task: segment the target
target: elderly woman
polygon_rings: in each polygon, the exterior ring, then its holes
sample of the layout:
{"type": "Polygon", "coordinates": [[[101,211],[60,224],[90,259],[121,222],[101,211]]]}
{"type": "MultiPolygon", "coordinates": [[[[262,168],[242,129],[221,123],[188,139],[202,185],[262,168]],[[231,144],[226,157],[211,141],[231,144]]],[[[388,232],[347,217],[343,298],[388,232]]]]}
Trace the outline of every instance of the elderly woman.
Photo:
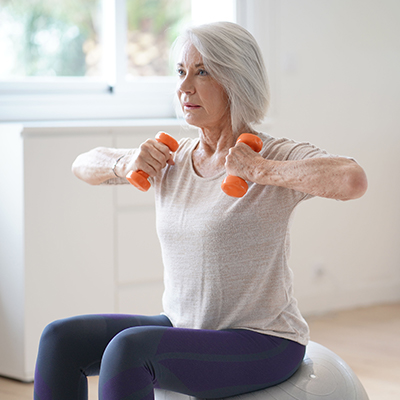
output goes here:
{"type": "Polygon", "coordinates": [[[267,77],[259,48],[253,37],[244,29],[233,23],[214,23],[190,29],[181,38],[182,48],[177,65],[178,83],[177,94],[187,123],[199,128],[199,138],[180,140],[178,150],[173,154],[165,144],[150,139],[134,150],[98,148],[79,156],[74,163],[73,172],[81,179],[91,184],[125,184],[128,171],[142,170],[149,175],[155,191],[158,235],[161,243],[165,273],[164,312],[157,316],[119,315],[96,315],[75,317],[51,323],[43,332],[36,369],[35,399],[83,399],[87,397],[86,375],[100,374],[99,387],[100,399],[153,399],[153,388],[158,387],[203,398],[226,397],[262,389],[286,380],[297,370],[303,358],[308,340],[308,327],[300,313],[293,295],[292,273],[287,264],[288,228],[293,211],[299,203],[314,196],[343,200],[354,199],[363,195],[367,186],[364,170],[354,160],[331,155],[310,144],[274,138],[253,128],[265,115],[269,101],[267,77]],[[250,182],[247,193],[241,198],[227,196],[220,188],[222,179],[228,174],[239,176],[250,182]],[[262,149],[258,154],[245,144],[235,142],[242,132],[253,133],[263,141],[262,149]]]}

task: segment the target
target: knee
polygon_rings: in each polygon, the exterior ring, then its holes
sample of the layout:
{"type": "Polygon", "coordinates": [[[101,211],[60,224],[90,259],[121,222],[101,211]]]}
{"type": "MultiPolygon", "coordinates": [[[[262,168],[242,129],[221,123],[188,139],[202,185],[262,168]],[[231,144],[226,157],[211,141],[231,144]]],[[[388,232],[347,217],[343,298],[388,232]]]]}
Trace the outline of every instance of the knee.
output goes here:
{"type": "Polygon", "coordinates": [[[157,327],[136,327],[132,328],[129,328],[119,333],[109,343],[104,353],[102,360],[102,365],[112,364],[119,369],[121,368],[137,366],[147,364],[155,355],[164,330],[169,328],[157,327]]]}
{"type": "Polygon", "coordinates": [[[123,357],[124,355],[128,357],[132,354],[134,354],[141,357],[145,356],[148,350],[148,341],[146,340],[146,336],[142,327],[132,327],[134,328],[129,328],[117,334],[110,342],[107,347],[104,355],[106,356],[111,354],[111,357],[116,358],[123,357]]]}
{"type": "Polygon", "coordinates": [[[48,349],[49,347],[53,349],[66,349],[71,347],[68,345],[77,340],[77,332],[79,332],[79,328],[77,322],[72,318],[68,318],[66,319],[62,319],[52,322],[46,326],[42,333],[40,341],[40,347],[44,346],[48,349]]]}

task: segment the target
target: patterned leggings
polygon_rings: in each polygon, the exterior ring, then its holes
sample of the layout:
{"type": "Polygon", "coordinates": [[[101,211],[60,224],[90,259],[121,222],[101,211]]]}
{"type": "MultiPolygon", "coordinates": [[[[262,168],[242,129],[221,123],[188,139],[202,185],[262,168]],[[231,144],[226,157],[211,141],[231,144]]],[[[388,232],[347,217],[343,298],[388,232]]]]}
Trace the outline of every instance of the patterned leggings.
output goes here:
{"type": "Polygon", "coordinates": [[[300,366],[306,347],[292,341],[245,330],[228,330],[216,331],[173,328],[168,318],[161,315],[153,317],[126,315],[86,315],[55,321],[46,327],[41,338],[35,374],[34,400],[84,400],[88,397],[87,376],[99,374],[99,399],[104,400],[152,400],[154,396],[153,387],[161,388],[203,398],[218,398],[231,396],[261,389],[277,384],[289,378],[300,366]]]}

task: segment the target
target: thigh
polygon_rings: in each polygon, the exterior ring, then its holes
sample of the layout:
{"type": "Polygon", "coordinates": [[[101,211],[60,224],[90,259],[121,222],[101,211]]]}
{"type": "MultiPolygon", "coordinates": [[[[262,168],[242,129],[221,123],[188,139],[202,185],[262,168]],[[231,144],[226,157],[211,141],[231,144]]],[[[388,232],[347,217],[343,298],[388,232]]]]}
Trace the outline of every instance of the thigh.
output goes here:
{"type": "Polygon", "coordinates": [[[39,350],[39,357],[44,352],[47,359],[50,353],[54,359],[69,360],[69,364],[76,365],[87,375],[94,375],[98,374],[99,366],[102,355],[106,347],[115,335],[128,328],[140,326],[171,326],[167,317],[161,315],[155,316],[147,316],[116,314],[102,314],[98,315],[84,315],[58,320],[53,322],[46,327],[42,335],[39,350]]]}
{"type": "Polygon", "coordinates": [[[100,398],[109,399],[125,399],[150,398],[153,386],[202,398],[228,397],[261,389],[277,384],[289,378],[298,368],[304,356],[305,346],[291,341],[246,330],[234,330],[218,331],[157,327],[138,327],[123,331],[112,340],[106,350],[103,358],[100,376],[100,398]]]}
{"type": "Polygon", "coordinates": [[[163,315],[153,316],[144,316],[113,314],[106,315],[83,315],[54,321],[44,329],[40,342],[35,374],[35,398],[51,398],[50,393],[53,393],[53,397],[59,399],[87,399],[87,389],[86,376],[95,375],[99,373],[101,359],[105,349],[110,341],[120,332],[135,326],[171,326],[169,319],[163,315]]]}
{"type": "Polygon", "coordinates": [[[197,397],[208,398],[228,397],[261,389],[281,383],[293,375],[301,363],[305,353],[305,346],[292,341],[246,330],[206,331],[202,330],[179,330],[167,329],[161,339],[157,349],[157,380],[159,387],[170,390],[174,390],[197,397]]]}

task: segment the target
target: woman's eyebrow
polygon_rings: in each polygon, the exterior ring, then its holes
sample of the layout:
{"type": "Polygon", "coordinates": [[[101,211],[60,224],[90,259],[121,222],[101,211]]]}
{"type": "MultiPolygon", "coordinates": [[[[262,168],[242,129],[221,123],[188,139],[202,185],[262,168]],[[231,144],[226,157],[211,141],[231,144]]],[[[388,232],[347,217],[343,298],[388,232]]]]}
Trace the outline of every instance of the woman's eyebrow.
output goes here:
{"type": "MultiPolygon", "coordinates": [[[[197,63],[199,64],[195,64],[196,69],[197,68],[202,67],[204,67],[204,64],[202,63],[197,63]]],[[[185,65],[182,63],[177,63],[178,68],[179,67],[183,67],[185,65]]]]}

